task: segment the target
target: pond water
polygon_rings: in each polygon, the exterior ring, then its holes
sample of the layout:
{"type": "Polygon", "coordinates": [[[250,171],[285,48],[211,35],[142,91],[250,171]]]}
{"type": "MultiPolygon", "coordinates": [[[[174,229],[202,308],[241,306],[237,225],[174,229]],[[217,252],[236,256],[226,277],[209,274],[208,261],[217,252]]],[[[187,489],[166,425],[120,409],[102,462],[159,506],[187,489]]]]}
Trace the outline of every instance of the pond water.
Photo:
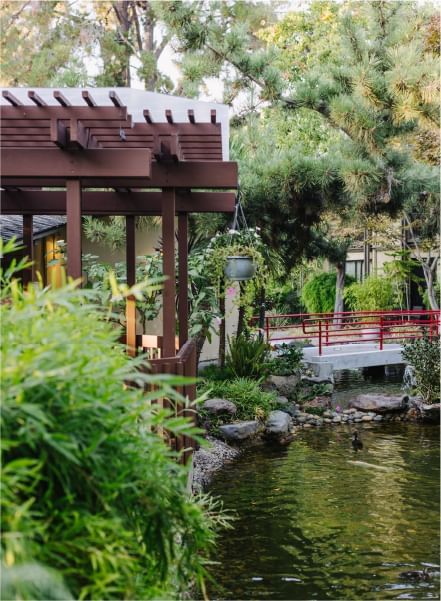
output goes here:
{"type": "Polygon", "coordinates": [[[209,490],[223,500],[225,508],[235,513],[234,529],[222,533],[216,551],[216,564],[211,570],[214,583],[209,586],[210,599],[263,599],[286,600],[341,599],[437,599],[439,595],[439,427],[399,423],[367,425],[359,429],[365,447],[356,453],[351,446],[350,427],[341,427],[302,431],[288,447],[259,446],[247,450],[237,462],[226,467],[215,479],[209,490]],[[438,575],[427,581],[413,581],[399,576],[402,571],[421,570],[425,567],[438,575]]]}
{"type": "Polygon", "coordinates": [[[404,365],[391,365],[386,368],[382,367],[376,368],[338,371],[334,373],[335,387],[333,398],[333,405],[340,405],[342,409],[347,408],[349,401],[359,394],[376,393],[380,393],[390,395],[404,395],[403,384],[404,365]]]}

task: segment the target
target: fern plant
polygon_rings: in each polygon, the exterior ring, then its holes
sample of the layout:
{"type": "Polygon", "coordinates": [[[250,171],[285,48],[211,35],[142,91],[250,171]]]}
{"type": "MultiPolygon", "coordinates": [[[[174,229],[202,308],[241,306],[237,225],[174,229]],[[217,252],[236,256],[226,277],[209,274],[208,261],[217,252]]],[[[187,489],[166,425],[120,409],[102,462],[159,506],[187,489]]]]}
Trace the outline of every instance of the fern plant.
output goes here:
{"type": "Polygon", "coordinates": [[[267,366],[266,366],[270,348],[268,344],[259,338],[253,338],[242,334],[233,338],[228,337],[229,350],[226,359],[225,368],[230,377],[238,378],[243,377],[258,379],[263,377],[267,372],[267,366]]]}

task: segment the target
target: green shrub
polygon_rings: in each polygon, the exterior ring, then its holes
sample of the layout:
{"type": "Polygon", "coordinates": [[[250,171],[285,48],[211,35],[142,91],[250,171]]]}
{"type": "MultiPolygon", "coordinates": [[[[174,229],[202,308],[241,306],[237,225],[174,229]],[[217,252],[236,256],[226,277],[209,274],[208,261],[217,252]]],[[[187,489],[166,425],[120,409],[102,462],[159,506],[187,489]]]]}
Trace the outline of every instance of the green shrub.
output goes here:
{"type": "Polygon", "coordinates": [[[301,313],[303,308],[302,305],[298,290],[294,282],[290,281],[282,285],[278,284],[274,284],[266,289],[266,297],[265,302],[267,310],[269,310],[274,313],[281,314],[301,313]]]}
{"type": "MultiPolygon", "coordinates": [[[[2,342],[1,352],[2,502],[2,556],[7,566],[12,568],[36,562],[60,573],[74,599],[143,599],[180,597],[190,584],[203,579],[205,558],[214,544],[215,511],[204,511],[204,502],[189,496],[186,489],[188,473],[154,431],[159,427],[192,436],[196,430],[185,420],[153,407],[140,389],[125,386],[126,381],[157,382],[157,396],[177,397],[171,388],[172,380],[155,380],[136,371],[139,360],[130,360],[117,340],[119,334],[93,302],[95,291],[74,289],[73,285],[54,291],[31,288],[25,293],[12,281],[1,304],[2,342]]],[[[23,598],[18,591],[13,598],[23,598]]]]}
{"type": "Polygon", "coordinates": [[[420,395],[426,403],[432,403],[439,402],[440,398],[440,337],[435,337],[431,339],[426,338],[416,339],[405,345],[402,354],[403,358],[413,367],[416,384],[416,392],[420,395]]]}
{"type": "MultiPolygon", "coordinates": [[[[437,281],[434,286],[435,298],[436,298],[438,302],[438,306],[439,306],[441,299],[441,281],[437,281]]],[[[429,310],[432,308],[431,306],[427,289],[425,289],[422,294],[423,302],[425,308],[429,310]]]]}
{"type": "Polygon", "coordinates": [[[275,405],[277,395],[272,392],[264,392],[255,380],[247,378],[239,378],[234,380],[220,381],[205,381],[200,385],[200,393],[208,393],[211,398],[221,398],[229,400],[236,404],[237,410],[235,418],[239,420],[264,419],[275,405]]]}
{"type": "Polygon", "coordinates": [[[389,278],[377,276],[369,276],[363,281],[352,284],[346,289],[344,294],[346,303],[350,310],[359,311],[366,311],[389,310],[394,309],[396,302],[396,295],[392,283],[389,278]]]}
{"type": "Polygon", "coordinates": [[[201,378],[214,381],[221,381],[229,379],[229,372],[224,368],[226,367],[221,367],[215,364],[210,364],[200,370],[199,375],[201,378]]]}
{"type": "MultiPolygon", "coordinates": [[[[334,309],[336,285],[336,274],[331,272],[329,273],[323,273],[313,276],[310,280],[305,283],[301,293],[302,301],[309,313],[332,313],[334,309]]],[[[355,282],[354,278],[346,274],[345,281],[345,288],[355,282]]]]}
{"type": "Polygon", "coordinates": [[[264,340],[257,338],[252,338],[242,334],[232,339],[228,338],[229,349],[225,363],[226,372],[229,374],[230,378],[254,378],[258,379],[264,376],[266,372],[266,365],[270,348],[264,340]]]}
{"type": "Polygon", "coordinates": [[[288,376],[297,372],[302,367],[303,350],[295,345],[282,344],[279,348],[279,354],[268,362],[267,366],[268,372],[274,375],[288,376]]]}
{"type": "Polygon", "coordinates": [[[50,570],[38,564],[26,564],[28,563],[10,567],[2,566],[1,593],[1,597],[2,601],[14,601],[17,599],[24,601],[32,601],[38,599],[49,601],[68,601],[74,599],[66,588],[59,574],[50,570]]]}
{"type": "Polygon", "coordinates": [[[297,400],[301,403],[312,400],[318,396],[332,396],[333,384],[319,383],[310,384],[304,383],[302,387],[299,389],[298,396],[297,400]]]}
{"type": "Polygon", "coordinates": [[[304,412],[313,415],[322,416],[326,410],[326,408],[324,407],[307,407],[303,409],[304,412]]]}

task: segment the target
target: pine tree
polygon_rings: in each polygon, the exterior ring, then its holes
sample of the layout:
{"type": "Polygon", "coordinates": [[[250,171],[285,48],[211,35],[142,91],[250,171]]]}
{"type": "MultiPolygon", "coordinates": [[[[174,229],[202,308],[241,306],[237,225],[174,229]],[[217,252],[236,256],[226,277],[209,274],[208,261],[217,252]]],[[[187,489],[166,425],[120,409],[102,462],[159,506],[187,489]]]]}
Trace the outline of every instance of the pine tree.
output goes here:
{"type": "MultiPolygon", "coordinates": [[[[289,247],[292,219],[304,218],[305,232],[316,223],[326,197],[333,192],[338,203],[345,197],[361,214],[375,214],[386,212],[396,217],[418,215],[420,222],[431,215],[427,207],[437,202],[439,187],[439,173],[432,160],[418,161],[418,137],[439,127],[439,90],[438,61],[432,15],[429,10],[411,3],[389,2],[385,0],[371,0],[361,3],[344,3],[337,12],[339,36],[334,36],[335,50],[327,55],[316,49],[313,59],[288,73],[281,57],[286,48],[282,47],[278,55],[274,48],[252,52],[250,31],[244,31],[241,39],[237,31],[224,29],[222,41],[217,28],[210,29],[210,22],[193,13],[190,28],[201,35],[188,36],[185,27],[177,32],[182,44],[196,53],[205,52],[217,57],[219,71],[227,65],[237,73],[236,81],[229,85],[252,85],[260,89],[260,98],[270,102],[272,107],[283,106],[287,114],[303,109],[311,111],[339,135],[323,156],[306,157],[287,151],[283,159],[275,152],[267,154],[249,177],[256,214],[261,216],[263,207],[267,213],[268,230],[279,230],[279,240],[289,247]],[[289,211],[285,210],[287,198],[291,205],[289,211]]],[[[292,242],[294,255],[300,250],[298,244],[307,240],[296,227],[296,240],[292,242]]],[[[430,298],[434,298],[433,279],[423,265],[430,298]]],[[[437,245],[439,230],[437,225],[430,234],[433,247],[437,245]]],[[[429,272],[433,273],[437,261],[433,258],[429,272]]]]}

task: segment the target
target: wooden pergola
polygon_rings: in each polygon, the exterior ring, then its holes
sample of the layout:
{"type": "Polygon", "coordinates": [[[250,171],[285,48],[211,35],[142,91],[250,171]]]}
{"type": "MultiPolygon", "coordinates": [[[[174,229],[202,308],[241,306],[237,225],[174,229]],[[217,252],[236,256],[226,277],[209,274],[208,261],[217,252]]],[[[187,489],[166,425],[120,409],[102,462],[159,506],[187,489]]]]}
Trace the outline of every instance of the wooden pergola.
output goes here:
{"type": "MultiPolygon", "coordinates": [[[[23,243],[27,256],[33,258],[33,215],[66,215],[67,245],[67,274],[74,278],[81,278],[81,228],[83,215],[105,216],[122,214],[126,220],[127,285],[135,285],[135,216],[155,215],[162,216],[163,271],[166,278],[163,293],[163,371],[170,371],[166,364],[176,355],[175,337],[177,322],[175,307],[176,284],[175,263],[175,224],[177,219],[179,270],[179,345],[182,350],[188,340],[187,254],[188,214],[194,212],[233,212],[237,185],[237,164],[223,159],[222,128],[214,109],[209,110],[206,121],[196,117],[198,111],[191,108],[186,109],[186,118],[177,122],[176,111],[171,106],[176,99],[160,95],[162,119],[146,105],[142,107],[143,122],[136,121],[129,113],[120,91],[108,91],[106,103],[97,100],[95,91],[83,90],[74,103],[68,89],[62,91],[2,90],[1,127],[2,210],[3,215],[23,215],[23,243]]],[[[131,353],[136,351],[135,304],[134,298],[127,303],[127,345],[131,353]]],[[[28,283],[34,276],[30,268],[23,278],[28,283]]]]}

